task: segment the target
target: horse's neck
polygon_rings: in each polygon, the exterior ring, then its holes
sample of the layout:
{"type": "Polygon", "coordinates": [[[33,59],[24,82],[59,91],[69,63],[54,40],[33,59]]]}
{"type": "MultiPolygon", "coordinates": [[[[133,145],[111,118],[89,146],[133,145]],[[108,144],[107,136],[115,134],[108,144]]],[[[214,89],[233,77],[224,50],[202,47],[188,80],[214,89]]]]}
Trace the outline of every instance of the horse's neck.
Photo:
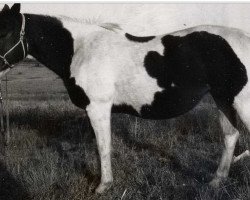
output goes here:
{"type": "Polygon", "coordinates": [[[70,74],[69,69],[73,54],[73,39],[69,31],[64,28],[63,27],[60,21],[55,18],[47,16],[29,14],[25,14],[26,20],[26,37],[28,42],[29,48],[29,54],[36,58],[40,62],[53,71],[62,78],[65,79],[69,78],[70,74]]]}

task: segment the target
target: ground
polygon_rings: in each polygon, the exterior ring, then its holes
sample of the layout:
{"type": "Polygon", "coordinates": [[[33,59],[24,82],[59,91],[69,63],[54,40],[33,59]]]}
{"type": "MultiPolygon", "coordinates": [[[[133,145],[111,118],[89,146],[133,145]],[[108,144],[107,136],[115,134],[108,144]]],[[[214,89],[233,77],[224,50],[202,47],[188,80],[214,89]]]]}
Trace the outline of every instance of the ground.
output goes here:
{"type": "MultiPolygon", "coordinates": [[[[250,196],[250,159],[245,159],[233,165],[230,172],[229,179],[217,190],[211,189],[207,184],[211,179],[218,165],[222,152],[223,142],[218,120],[218,112],[210,96],[206,96],[198,106],[187,114],[171,120],[152,121],[139,119],[128,115],[116,114],[112,116],[112,139],[113,147],[112,162],[114,177],[114,185],[109,191],[102,195],[96,195],[92,192],[100,177],[99,163],[95,138],[91,130],[84,111],[80,110],[71,103],[63,85],[58,77],[44,67],[33,62],[24,62],[14,68],[8,76],[8,88],[10,119],[10,142],[6,147],[2,144],[0,160],[0,200],[9,200],[29,199],[36,200],[114,200],[118,199],[127,200],[161,199],[168,200],[212,200],[216,199],[235,200],[247,200],[250,196]]],[[[250,145],[250,136],[244,127],[240,124],[241,128],[241,133],[239,149],[245,150],[250,145]]],[[[1,83],[5,87],[5,80],[1,83]]]]}

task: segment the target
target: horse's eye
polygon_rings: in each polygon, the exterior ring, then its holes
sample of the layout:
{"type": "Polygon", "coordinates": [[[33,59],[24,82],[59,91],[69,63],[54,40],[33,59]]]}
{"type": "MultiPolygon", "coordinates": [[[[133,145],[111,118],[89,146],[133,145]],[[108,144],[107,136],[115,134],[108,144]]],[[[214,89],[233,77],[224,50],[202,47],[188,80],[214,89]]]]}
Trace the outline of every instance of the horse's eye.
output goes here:
{"type": "Polygon", "coordinates": [[[7,33],[2,33],[4,34],[0,33],[0,39],[2,39],[6,37],[7,35],[7,33]]]}
{"type": "Polygon", "coordinates": [[[6,31],[0,31],[0,38],[2,38],[6,36],[7,36],[8,32],[6,31]]]}
{"type": "Polygon", "coordinates": [[[8,32],[8,27],[6,23],[2,23],[4,24],[0,24],[0,38],[2,38],[6,36],[7,36],[8,32]]]}

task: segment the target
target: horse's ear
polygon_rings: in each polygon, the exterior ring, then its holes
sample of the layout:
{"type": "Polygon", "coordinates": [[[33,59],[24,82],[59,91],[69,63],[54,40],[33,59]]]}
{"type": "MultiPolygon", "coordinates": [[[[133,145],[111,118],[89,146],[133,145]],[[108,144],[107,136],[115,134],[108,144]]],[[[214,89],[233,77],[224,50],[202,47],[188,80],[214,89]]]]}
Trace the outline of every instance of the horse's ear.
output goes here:
{"type": "Polygon", "coordinates": [[[11,7],[11,11],[15,13],[20,13],[20,3],[16,3],[11,7]]]}
{"type": "Polygon", "coordinates": [[[5,4],[2,10],[3,11],[5,11],[10,10],[9,6],[6,4],[5,4]]]}

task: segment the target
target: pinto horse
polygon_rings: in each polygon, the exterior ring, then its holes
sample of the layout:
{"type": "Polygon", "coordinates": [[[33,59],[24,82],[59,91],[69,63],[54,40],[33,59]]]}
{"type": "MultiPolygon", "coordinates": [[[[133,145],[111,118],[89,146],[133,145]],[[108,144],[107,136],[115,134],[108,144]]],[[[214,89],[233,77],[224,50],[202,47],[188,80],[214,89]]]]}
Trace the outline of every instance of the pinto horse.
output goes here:
{"type": "Polygon", "coordinates": [[[228,175],[230,166],[233,161],[234,149],[239,136],[236,120],[237,113],[246,126],[250,131],[250,85],[248,81],[250,70],[250,35],[237,29],[215,26],[200,26],[183,30],[160,36],[138,37],[125,33],[113,24],[87,25],[79,21],[66,18],[20,13],[20,4],[14,4],[10,9],[6,4],[0,13],[0,76],[8,72],[14,64],[24,59],[27,55],[31,55],[58,75],[62,79],[72,101],[77,106],[86,110],[95,134],[101,163],[101,182],[95,191],[100,193],[109,187],[113,180],[111,165],[111,113],[116,112],[126,113],[148,119],[167,119],[181,115],[196,106],[206,93],[210,93],[214,99],[220,112],[220,122],[223,131],[225,145],[220,163],[211,185],[217,187],[228,175]]]}

